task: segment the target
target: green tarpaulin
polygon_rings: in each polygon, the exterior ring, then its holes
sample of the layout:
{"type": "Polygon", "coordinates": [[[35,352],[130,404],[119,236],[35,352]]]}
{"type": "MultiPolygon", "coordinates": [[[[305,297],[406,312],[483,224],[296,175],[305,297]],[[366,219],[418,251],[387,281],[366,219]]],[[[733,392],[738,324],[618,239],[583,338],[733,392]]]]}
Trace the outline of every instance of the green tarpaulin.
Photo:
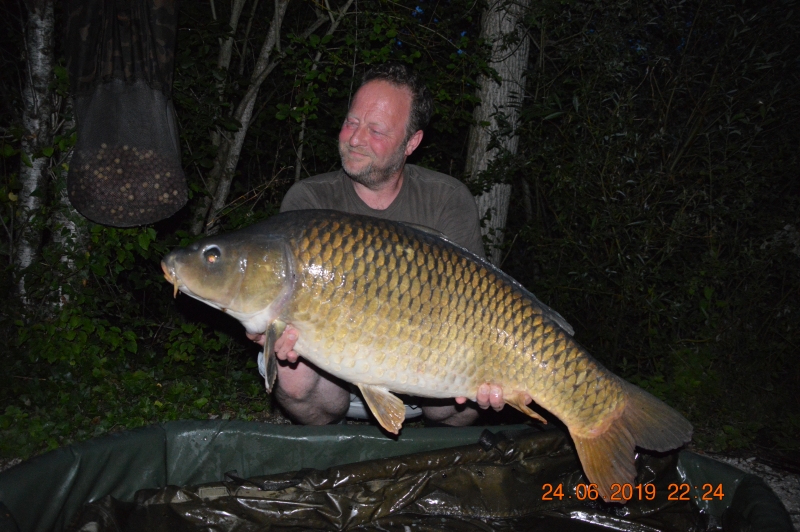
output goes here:
{"type": "Polygon", "coordinates": [[[554,530],[745,530],[793,530],[788,514],[773,492],[758,478],[721,463],[687,451],[663,455],[639,454],[636,485],[620,487],[620,495],[631,498],[626,504],[603,504],[586,484],[571,442],[560,430],[539,430],[521,426],[492,428],[490,432],[481,427],[404,429],[398,439],[389,438],[376,427],[361,425],[310,427],[227,421],[184,421],[163,424],[100,438],[47,453],[0,473],[0,528],[30,530],[278,530],[554,530]]]}

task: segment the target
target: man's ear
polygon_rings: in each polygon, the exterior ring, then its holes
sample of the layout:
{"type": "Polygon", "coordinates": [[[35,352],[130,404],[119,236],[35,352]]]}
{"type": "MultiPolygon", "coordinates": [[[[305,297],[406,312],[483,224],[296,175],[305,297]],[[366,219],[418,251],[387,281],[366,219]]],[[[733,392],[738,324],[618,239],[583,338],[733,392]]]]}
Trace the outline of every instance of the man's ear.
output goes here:
{"type": "Polygon", "coordinates": [[[419,130],[411,136],[407,142],[405,149],[405,156],[408,157],[414,152],[421,142],[423,138],[423,130],[419,130]]]}

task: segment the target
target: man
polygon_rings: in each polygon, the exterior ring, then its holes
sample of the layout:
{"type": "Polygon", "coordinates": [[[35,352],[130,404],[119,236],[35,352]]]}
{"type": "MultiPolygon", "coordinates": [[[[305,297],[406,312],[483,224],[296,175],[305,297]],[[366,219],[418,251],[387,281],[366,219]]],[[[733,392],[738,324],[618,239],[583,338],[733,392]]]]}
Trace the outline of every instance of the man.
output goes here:
{"type": "MultiPolygon", "coordinates": [[[[404,163],[422,141],[424,128],[432,115],[433,104],[430,92],[411,70],[400,64],[385,64],[367,72],[348,112],[339,135],[339,148],[343,170],[309,178],[295,184],[286,195],[281,206],[281,212],[304,209],[332,209],[431,227],[480,256],[484,256],[476,204],[465,185],[450,176],[404,163]]],[[[350,391],[348,385],[298,357],[292,349],[299,333],[289,326],[275,345],[279,363],[275,397],[290,417],[301,423],[319,425],[339,422],[350,408],[350,391]]],[[[469,425],[478,418],[478,410],[463,397],[450,401],[422,401],[423,414],[434,423],[455,426],[469,425]]],[[[486,383],[477,390],[477,406],[499,410],[504,406],[501,388],[486,383]]],[[[252,339],[263,345],[265,335],[250,335],[252,339]]]]}

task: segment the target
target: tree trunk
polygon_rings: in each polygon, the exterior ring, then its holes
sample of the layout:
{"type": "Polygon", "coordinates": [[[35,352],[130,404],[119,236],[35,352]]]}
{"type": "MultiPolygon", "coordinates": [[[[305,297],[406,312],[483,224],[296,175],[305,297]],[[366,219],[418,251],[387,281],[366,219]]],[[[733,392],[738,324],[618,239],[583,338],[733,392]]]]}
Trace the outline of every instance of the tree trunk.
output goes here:
{"type": "MultiPolygon", "coordinates": [[[[51,166],[51,175],[53,179],[52,195],[54,199],[52,213],[49,224],[51,231],[53,243],[62,253],[60,262],[67,266],[67,271],[72,273],[74,269],[73,253],[87,240],[87,233],[88,221],[73,206],[69,200],[67,189],[67,181],[68,171],[75,149],[70,149],[67,153],[60,153],[59,161],[53,160],[51,166]]],[[[72,98],[68,98],[65,107],[64,115],[71,117],[62,123],[60,129],[53,130],[53,135],[57,135],[75,128],[74,106],[72,98]]],[[[68,296],[59,286],[59,307],[68,302],[68,296]]],[[[62,108],[57,100],[55,107],[57,112],[62,108]]]]}
{"type": "MultiPolygon", "coordinates": [[[[222,141],[207,181],[209,191],[212,195],[203,199],[199,207],[194,213],[191,228],[192,234],[209,233],[214,232],[218,219],[218,215],[226,203],[237,164],[252,117],[255,103],[260,87],[279,62],[287,54],[285,49],[274,58],[272,53],[278,49],[281,27],[285,15],[289,0],[275,0],[275,13],[254,69],[248,89],[233,115],[241,125],[240,129],[229,139],[222,141]]],[[[337,26],[341,17],[334,19],[333,14],[323,15],[307,28],[300,38],[305,39],[323,25],[326,20],[330,20],[332,25],[337,26]]],[[[348,0],[343,8],[338,11],[343,15],[354,1],[348,0]]]]}
{"type": "MultiPolygon", "coordinates": [[[[231,29],[231,34],[226,40],[221,43],[217,63],[217,69],[226,71],[229,69],[233,50],[234,39],[238,26],[239,19],[246,0],[234,0],[232,4],[229,25],[231,29]]],[[[226,79],[222,79],[217,82],[220,100],[224,98],[226,79]]],[[[219,131],[212,131],[211,136],[212,144],[219,147],[221,136],[219,131]]]]}
{"type": "MultiPolygon", "coordinates": [[[[515,130],[524,93],[525,75],[529,52],[529,40],[522,24],[524,15],[530,4],[530,0],[493,0],[482,16],[481,37],[492,44],[489,66],[497,72],[500,79],[499,83],[490,77],[482,76],[478,79],[479,87],[478,93],[481,103],[474,112],[475,125],[470,128],[466,169],[467,178],[475,179],[488,168],[491,162],[502,155],[515,155],[517,151],[518,137],[515,130]],[[511,126],[510,133],[500,133],[507,125],[511,126]],[[498,147],[489,148],[490,142],[494,139],[498,147]]],[[[483,232],[491,244],[486,252],[492,263],[499,266],[502,260],[501,246],[506,222],[512,185],[504,183],[495,183],[489,191],[476,197],[479,213],[486,221],[483,232]]]]}
{"type": "Polygon", "coordinates": [[[218,57],[217,68],[225,70],[228,70],[231,61],[234,39],[238,26],[239,19],[246,0],[234,0],[232,4],[230,20],[229,21],[229,25],[231,29],[231,34],[222,44],[218,57]]]}
{"type": "Polygon", "coordinates": [[[200,207],[195,213],[191,228],[192,234],[199,234],[204,231],[208,232],[216,223],[216,215],[223,207],[227,198],[231,182],[246,135],[257,95],[261,85],[276,64],[269,64],[271,54],[277,45],[283,19],[290,0],[275,0],[275,10],[267,36],[262,46],[247,92],[237,107],[234,116],[242,126],[228,142],[222,142],[208,177],[208,187],[213,197],[206,197],[201,203],[200,207]]]}
{"type": "Polygon", "coordinates": [[[17,214],[19,231],[15,260],[16,271],[20,273],[17,285],[21,299],[26,300],[24,270],[34,263],[38,255],[45,223],[44,208],[47,187],[49,158],[40,156],[42,149],[51,144],[51,117],[53,110],[49,87],[53,77],[54,9],[53,0],[29,0],[25,3],[27,19],[24,26],[25,51],[27,74],[22,93],[23,112],[22,117],[23,136],[21,144],[22,158],[19,175],[22,188],[19,194],[19,209],[17,214]]]}

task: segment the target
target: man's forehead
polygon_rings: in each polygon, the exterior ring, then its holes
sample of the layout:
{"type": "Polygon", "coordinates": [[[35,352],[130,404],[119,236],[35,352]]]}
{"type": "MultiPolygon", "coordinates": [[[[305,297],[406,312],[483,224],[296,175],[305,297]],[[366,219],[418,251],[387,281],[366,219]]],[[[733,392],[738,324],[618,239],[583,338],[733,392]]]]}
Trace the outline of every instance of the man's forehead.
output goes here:
{"type": "Polygon", "coordinates": [[[398,86],[382,80],[373,80],[359,88],[354,97],[347,115],[352,115],[365,106],[376,107],[381,108],[383,112],[397,113],[410,113],[412,96],[410,91],[407,87],[398,86]]]}

